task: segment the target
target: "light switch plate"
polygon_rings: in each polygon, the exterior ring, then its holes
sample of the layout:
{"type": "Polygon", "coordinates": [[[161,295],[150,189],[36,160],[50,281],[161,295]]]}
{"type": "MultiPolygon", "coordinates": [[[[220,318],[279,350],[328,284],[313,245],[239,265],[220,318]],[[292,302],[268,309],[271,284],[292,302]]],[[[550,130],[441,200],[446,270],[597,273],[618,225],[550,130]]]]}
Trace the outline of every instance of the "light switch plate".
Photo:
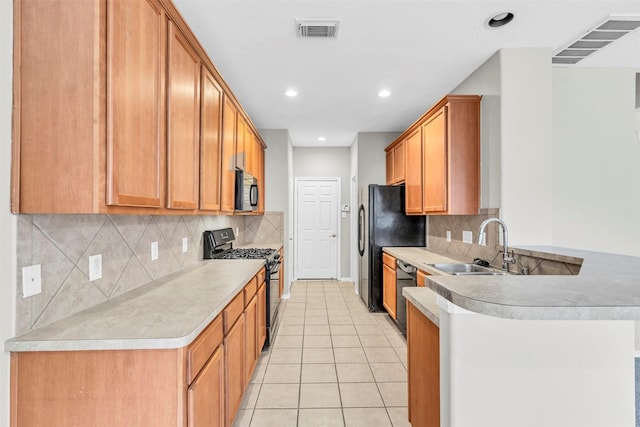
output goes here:
{"type": "Polygon", "coordinates": [[[103,256],[100,254],[89,256],[89,280],[94,281],[102,278],[102,257],[103,256]]]}
{"type": "Polygon", "coordinates": [[[40,294],[42,290],[41,283],[41,263],[36,265],[29,266],[27,267],[23,267],[22,272],[22,276],[23,298],[24,298],[38,294],[40,294]]]}
{"type": "Polygon", "coordinates": [[[157,241],[151,243],[151,260],[154,261],[158,259],[159,255],[158,243],[157,241]]]}
{"type": "Polygon", "coordinates": [[[188,239],[187,237],[183,237],[182,240],[182,251],[183,253],[187,253],[188,251],[188,239]]]}
{"type": "Polygon", "coordinates": [[[452,231],[448,230],[446,232],[446,240],[447,242],[451,242],[451,232],[452,231]]]}
{"type": "Polygon", "coordinates": [[[463,243],[472,244],[473,240],[473,235],[472,231],[463,231],[462,234],[462,239],[463,243]]]}

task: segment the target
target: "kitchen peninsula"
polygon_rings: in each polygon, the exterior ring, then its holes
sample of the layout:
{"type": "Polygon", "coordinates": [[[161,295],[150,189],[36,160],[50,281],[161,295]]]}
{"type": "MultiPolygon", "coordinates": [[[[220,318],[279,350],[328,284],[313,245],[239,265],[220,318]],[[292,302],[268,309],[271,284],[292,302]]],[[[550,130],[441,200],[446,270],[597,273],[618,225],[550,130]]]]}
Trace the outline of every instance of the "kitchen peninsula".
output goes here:
{"type": "MultiPolygon", "coordinates": [[[[427,274],[423,288],[404,288],[411,315],[437,322],[439,336],[433,345],[439,348],[439,367],[438,378],[423,379],[427,389],[439,383],[440,408],[430,408],[431,413],[439,410],[441,426],[546,426],[632,426],[635,420],[634,361],[634,320],[640,319],[640,258],[548,247],[520,248],[521,253],[544,252],[559,257],[582,258],[582,265],[578,275],[513,275],[455,276],[443,275],[425,264],[443,261],[442,256],[419,248],[384,248],[392,255],[419,265],[427,274]]],[[[411,324],[409,319],[409,413],[411,419],[411,382],[417,379],[412,371],[412,349],[411,324]]]]}

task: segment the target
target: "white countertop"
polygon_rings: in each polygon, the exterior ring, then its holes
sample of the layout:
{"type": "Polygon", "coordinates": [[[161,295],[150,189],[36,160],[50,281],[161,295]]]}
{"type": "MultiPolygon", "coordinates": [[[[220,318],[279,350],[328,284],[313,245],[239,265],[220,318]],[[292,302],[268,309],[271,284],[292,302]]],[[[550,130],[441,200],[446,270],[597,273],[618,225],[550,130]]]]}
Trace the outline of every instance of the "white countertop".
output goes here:
{"type": "Polygon", "coordinates": [[[191,343],[197,336],[243,288],[246,283],[265,265],[265,260],[207,260],[155,281],[94,307],[5,342],[5,351],[19,352],[26,351],[112,350],[181,348],[191,343]]]}
{"type": "MultiPolygon", "coordinates": [[[[640,320],[640,258],[620,255],[551,247],[522,247],[521,249],[532,252],[547,252],[558,255],[583,259],[579,275],[537,275],[455,276],[439,274],[426,277],[426,286],[456,305],[471,311],[490,316],[515,319],[611,320],[640,320]]],[[[439,262],[461,262],[428,251],[424,248],[384,248],[384,251],[428,272],[434,272],[424,264],[439,262]]],[[[402,294],[419,308],[430,304],[432,296],[421,288],[405,288],[402,294]]]]}

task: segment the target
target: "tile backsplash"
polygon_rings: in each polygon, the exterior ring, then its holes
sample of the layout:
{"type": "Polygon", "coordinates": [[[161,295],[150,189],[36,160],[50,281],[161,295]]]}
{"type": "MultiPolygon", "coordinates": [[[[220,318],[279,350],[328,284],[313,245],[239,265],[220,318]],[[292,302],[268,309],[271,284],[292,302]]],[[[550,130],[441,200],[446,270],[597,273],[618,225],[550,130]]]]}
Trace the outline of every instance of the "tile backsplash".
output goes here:
{"type": "MultiPolygon", "coordinates": [[[[503,247],[500,238],[501,230],[496,223],[488,224],[486,231],[486,246],[477,245],[478,233],[481,224],[486,218],[499,218],[499,209],[482,209],[479,215],[461,216],[428,216],[428,248],[433,251],[466,262],[471,262],[476,258],[487,260],[494,267],[501,268],[503,247]],[[472,231],[472,244],[464,243],[462,237],[463,231],[472,231]],[[447,241],[446,236],[448,230],[451,234],[451,241],[447,241]]],[[[510,271],[516,273],[523,273],[523,269],[530,275],[578,275],[581,265],[581,260],[515,249],[515,255],[516,263],[510,267],[510,271]]]]}
{"type": "Polygon", "coordinates": [[[149,216],[109,215],[18,215],[16,333],[21,334],[89,308],[123,293],[197,262],[202,259],[202,234],[204,230],[230,227],[239,232],[235,243],[275,243],[283,241],[283,215],[280,211],[261,216],[149,216]],[[42,293],[26,298],[22,298],[22,267],[41,263],[42,279],[42,293]],[[102,278],[89,282],[89,256],[102,253],[102,278]],[[151,261],[151,242],[158,242],[159,260],[151,261]],[[184,236],[188,239],[188,250],[184,254],[182,244],[184,236]]]}

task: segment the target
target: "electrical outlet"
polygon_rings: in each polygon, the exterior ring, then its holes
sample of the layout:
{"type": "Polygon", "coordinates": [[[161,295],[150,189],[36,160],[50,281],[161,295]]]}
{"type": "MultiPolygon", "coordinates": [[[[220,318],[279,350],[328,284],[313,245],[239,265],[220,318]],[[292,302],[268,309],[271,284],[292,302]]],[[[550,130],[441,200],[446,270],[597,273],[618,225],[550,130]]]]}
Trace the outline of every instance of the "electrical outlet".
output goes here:
{"type": "Polygon", "coordinates": [[[473,235],[472,231],[462,231],[462,239],[463,243],[472,244],[473,240],[473,235]]]}
{"type": "Polygon", "coordinates": [[[451,232],[452,231],[448,230],[446,232],[446,240],[447,242],[451,242],[451,232]]]}
{"type": "Polygon", "coordinates": [[[151,260],[154,261],[158,260],[159,254],[158,243],[157,241],[151,243],[151,260]]]}
{"type": "Polygon", "coordinates": [[[182,251],[183,253],[187,253],[188,251],[188,239],[187,237],[183,237],[182,240],[182,251]]]}
{"type": "Polygon", "coordinates": [[[41,285],[41,264],[29,266],[27,267],[23,267],[22,272],[22,276],[23,298],[24,298],[38,294],[40,294],[42,290],[41,285]]]}
{"type": "Polygon", "coordinates": [[[102,278],[102,257],[103,256],[100,254],[89,256],[89,280],[94,281],[102,278]]]}

